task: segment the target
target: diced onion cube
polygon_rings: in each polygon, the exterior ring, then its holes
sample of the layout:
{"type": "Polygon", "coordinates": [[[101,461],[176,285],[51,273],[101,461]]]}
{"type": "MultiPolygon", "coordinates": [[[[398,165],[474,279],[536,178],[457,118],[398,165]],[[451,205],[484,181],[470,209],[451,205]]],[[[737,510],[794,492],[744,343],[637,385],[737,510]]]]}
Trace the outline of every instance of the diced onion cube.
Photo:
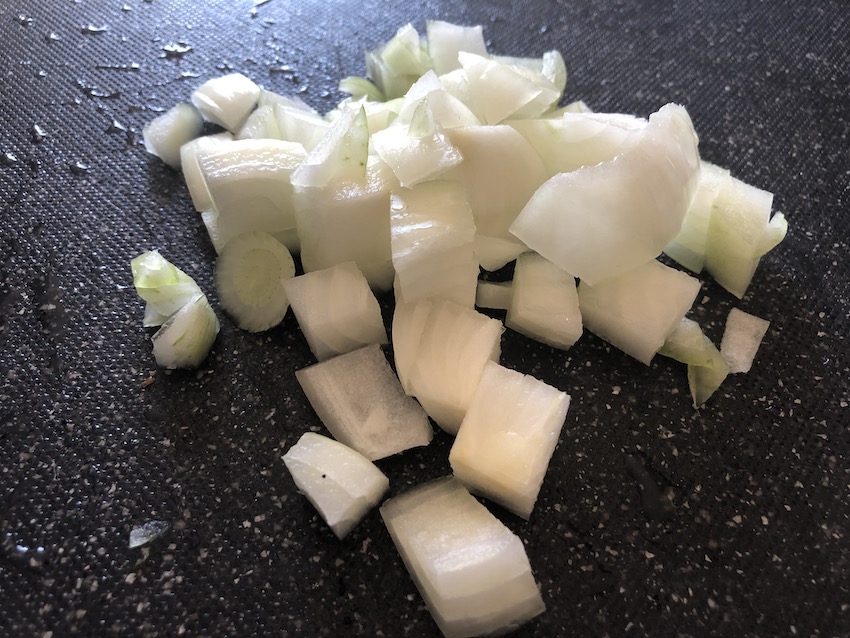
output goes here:
{"type": "Polygon", "coordinates": [[[770,325],[770,322],[734,307],[728,314],[723,335],[721,342],[720,351],[729,366],[732,373],[744,373],[749,372],[759,347],[770,325]]]}

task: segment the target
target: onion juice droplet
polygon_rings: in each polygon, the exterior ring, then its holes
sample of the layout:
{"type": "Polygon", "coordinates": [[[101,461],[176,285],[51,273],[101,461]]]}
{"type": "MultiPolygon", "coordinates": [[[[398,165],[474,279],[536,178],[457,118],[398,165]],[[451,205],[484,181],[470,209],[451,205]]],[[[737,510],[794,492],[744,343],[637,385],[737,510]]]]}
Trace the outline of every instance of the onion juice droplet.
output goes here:
{"type": "Polygon", "coordinates": [[[38,144],[42,142],[47,135],[47,133],[41,126],[37,124],[33,124],[30,130],[31,138],[33,143],[38,144]]]}
{"type": "Polygon", "coordinates": [[[89,165],[79,161],[69,165],[70,170],[73,174],[78,175],[82,175],[88,173],[90,169],[89,165]]]}
{"type": "Polygon", "coordinates": [[[0,161],[3,165],[8,166],[15,165],[18,161],[17,157],[13,153],[9,152],[4,152],[0,157],[0,161]]]}
{"type": "Polygon", "coordinates": [[[185,54],[190,52],[193,50],[192,46],[186,44],[181,42],[182,43],[171,43],[161,47],[164,52],[164,57],[167,59],[181,59],[185,54]]]}
{"type": "Polygon", "coordinates": [[[105,25],[101,26],[95,26],[89,23],[89,25],[81,27],[81,32],[84,34],[98,34],[103,33],[109,30],[109,27],[105,25]]]}

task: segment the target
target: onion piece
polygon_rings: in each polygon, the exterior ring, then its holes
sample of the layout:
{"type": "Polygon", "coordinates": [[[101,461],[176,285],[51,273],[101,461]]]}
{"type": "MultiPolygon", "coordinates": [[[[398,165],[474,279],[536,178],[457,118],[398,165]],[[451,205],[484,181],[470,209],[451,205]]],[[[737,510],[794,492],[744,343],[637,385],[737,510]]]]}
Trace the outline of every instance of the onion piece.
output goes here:
{"type": "Polygon", "coordinates": [[[294,252],[298,251],[293,195],[290,177],[307,156],[301,144],[273,139],[244,139],[227,144],[201,157],[199,163],[217,216],[216,223],[219,242],[227,243],[234,236],[248,232],[261,231],[269,234],[286,233],[287,248],[294,252]]]}
{"type": "Polygon", "coordinates": [[[283,320],[289,305],[283,283],[295,275],[295,265],[290,253],[285,246],[267,233],[256,231],[239,235],[227,242],[217,260],[215,274],[216,286],[221,305],[241,329],[251,332],[264,331],[275,326],[283,320]]]}
{"type": "Polygon", "coordinates": [[[633,270],[593,286],[581,280],[578,290],[579,303],[584,324],[588,330],[647,365],[691,307],[700,288],[700,282],[694,277],[653,260],[633,270]]]}
{"type": "Polygon", "coordinates": [[[504,328],[500,321],[449,301],[437,299],[425,299],[407,305],[397,306],[393,322],[393,338],[396,345],[396,367],[407,391],[418,399],[430,417],[446,432],[455,434],[462,421],[487,361],[498,361],[500,353],[500,338],[504,328]],[[396,340],[396,335],[400,336],[401,348],[396,340]]]}
{"type": "Polygon", "coordinates": [[[498,270],[527,249],[509,229],[519,213],[547,176],[542,160],[530,144],[514,129],[505,125],[452,128],[445,131],[452,143],[460,152],[464,161],[446,175],[446,179],[457,179],[464,185],[476,224],[479,262],[487,270],[498,270]]]}
{"type": "Polygon", "coordinates": [[[729,365],[731,373],[745,373],[750,370],[760,345],[770,325],[770,322],[734,307],[728,314],[723,335],[721,342],[720,351],[723,357],[729,365]]]}
{"type": "Polygon", "coordinates": [[[268,105],[259,106],[249,115],[243,124],[238,130],[235,135],[236,139],[283,139],[276,113],[276,107],[273,105],[268,105]]]}
{"type": "Polygon", "coordinates": [[[295,483],[331,528],[337,538],[342,539],[361,521],[368,511],[377,505],[389,487],[389,480],[376,466],[360,453],[339,442],[316,433],[309,432],[302,435],[296,444],[292,446],[282,458],[295,483]]]}
{"type": "Polygon", "coordinates": [[[475,229],[473,218],[462,186],[454,182],[434,181],[421,184],[412,189],[396,189],[391,198],[391,244],[393,265],[396,274],[394,284],[397,302],[408,303],[427,297],[445,298],[471,308],[473,304],[479,270],[473,244],[475,229]]]}
{"type": "Polygon", "coordinates": [[[374,461],[414,447],[427,445],[432,439],[433,431],[426,414],[415,400],[406,395],[378,345],[370,345],[297,371],[296,378],[323,424],[337,440],[360,452],[367,458],[374,461]]]}
{"type": "Polygon", "coordinates": [[[723,183],[714,202],[706,242],[705,267],[715,280],[728,291],[740,299],[744,296],[757,267],[761,257],[778,244],[784,237],[787,230],[787,221],[779,214],[770,219],[773,197],[772,193],[747,184],[731,175],[723,183]]]}
{"type": "Polygon", "coordinates": [[[507,310],[510,306],[513,292],[512,281],[502,282],[495,282],[479,280],[477,285],[476,294],[475,306],[481,308],[493,310],[507,310]]]}
{"type": "Polygon", "coordinates": [[[366,66],[368,76],[387,100],[403,96],[414,82],[432,67],[427,47],[411,24],[407,24],[399,29],[393,37],[378,49],[366,52],[366,66]]]}
{"type": "Polygon", "coordinates": [[[135,290],[146,303],[143,325],[147,327],[155,327],[160,325],[202,292],[194,279],[166,259],[155,249],[143,253],[131,260],[131,269],[135,290]]]}
{"type": "Polygon", "coordinates": [[[569,349],[582,336],[582,320],[575,278],[537,253],[524,253],[517,259],[514,272],[511,298],[505,321],[505,326],[525,335],[559,349],[569,349]]]}
{"type": "Polygon", "coordinates": [[[196,368],[206,358],[219,332],[220,324],[206,297],[202,294],[198,294],[189,301],[166,321],[152,337],[153,353],[158,366],[170,369],[183,368],[196,368]]]}
{"type": "Polygon", "coordinates": [[[379,305],[366,280],[354,262],[346,262],[329,268],[310,272],[285,281],[283,287],[295,316],[313,354],[320,361],[372,344],[386,344],[388,340],[379,305]]]}
{"type": "Polygon", "coordinates": [[[240,73],[233,73],[207,80],[192,93],[191,100],[206,120],[219,125],[231,132],[235,133],[242,125],[250,113],[256,106],[261,93],[261,88],[248,78],[240,73]]]}
{"type": "Polygon", "coordinates": [[[221,145],[231,142],[235,139],[230,132],[222,132],[216,134],[199,137],[183,145],[180,150],[181,158],[181,166],[185,182],[193,203],[195,210],[199,212],[209,211],[213,209],[213,204],[200,164],[200,159],[220,149],[221,145]]]}
{"type": "Polygon", "coordinates": [[[180,170],[182,161],[180,149],[186,143],[198,137],[201,133],[203,125],[203,119],[197,109],[188,103],[180,103],[148,123],[143,129],[143,139],[146,150],[159,158],[173,169],[180,170]]]}
{"type": "Polygon", "coordinates": [[[471,491],[491,499],[525,519],[530,517],[566,417],[570,401],[569,395],[531,376],[489,362],[486,366],[451,449],[449,459],[454,475],[471,491]]]}
{"type": "Polygon", "coordinates": [[[484,56],[488,56],[487,47],[484,39],[482,26],[463,26],[439,20],[428,20],[426,24],[426,32],[427,44],[434,71],[440,75],[462,68],[458,57],[460,52],[466,52],[484,56]]]}
{"type": "Polygon", "coordinates": [[[698,183],[700,168],[696,134],[686,109],[669,103],[650,117],[649,124],[642,129],[639,140],[612,160],[554,176],[539,188],[520,213],[510,230],[530,248],[590,285],[626,272],[657,257],[668,243],[677,235],[698,183]]]}
{"type": "Polygon", "coordinates": [[[380,508],[380,512],[399,554],[438,626],[446,638],[461,638],[508,633],[546,610],[534,577],[522,541],[480,503],[453,477],[445,477],[418,487],[386,501],[380,508]]]}
{"type": "Polygon", "coordinates": [[[708,399],[721,385],[730,372],[730,368],[719,351],[694,320],[683,318],[668,338],[658,353],[687,364],[689,385],[694,407],[697,408],[705,403],[708,399]]]}

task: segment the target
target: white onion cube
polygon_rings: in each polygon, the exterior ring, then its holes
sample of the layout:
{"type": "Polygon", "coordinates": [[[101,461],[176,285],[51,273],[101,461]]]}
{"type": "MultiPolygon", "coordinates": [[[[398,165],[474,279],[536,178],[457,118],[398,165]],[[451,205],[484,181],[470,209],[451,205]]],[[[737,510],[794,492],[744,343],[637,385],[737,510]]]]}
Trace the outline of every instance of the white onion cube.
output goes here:
{"type": "Polygon", "coordinates": [[[449,460],[455,476],[473,492],[487,497],[524,518],[529,519],[565,420],[570,401],[569,395],[531,376],[520,373],[491,362],[487,364],[451,450],[449,460]]]}
{"type": "Polygon", "coordinates": [[[406,395],[379,345],[374,344],[297,371],[296,377],[321,421],[336,439],[374,461],[414,447],[427,445],[434,434],[424,410],[414,399],[406,395]]]}
{"type": "Polygon", "coordinates": [[[729,365],[732,373],[745,373],[750,370],[761,342],[769,327],[770,322],[736,308],[732,308],[728,315],[720,348],[721,353],[729,365]]]}
{"type": "Polygon", "coordinates": [[[446,638],[464,638],[508,633],[544,611],[545,606],[534,578],[522,541],[494,516],[454,478],[446,477],[418,487],[400,496],[387,500],[379,510],[400,555],[435,621],[446,638]]]}
{"type": "Polygon", "coordinates": [[[591,332],[647,365],[691,307],[700,288],[700,282],[694,277],[653,260],[626,273],[592,286],[582,281],[577,289],[584,326],[591,332]]]}
{"type": "Polygon", "coordinates": [[[385,344],[389,341],[379,305],[367,281],[354,262],[346,262],[336,266],[303,274],[288,280],[283,284],[291,307],[311,350],[320,362],[337,355],[352,351],[370,344],[385,344]]]}
{"type": "Polygon", "coordinates": [[[316,433],[307,432],[283,455],[283,460],[297,486],[314,506],[339,539],[345,537],[370,509],[377,505],[389,486],[389,480],[376,466],[360,453],[339,442],[316,433]]]}
{"type": "Polygon", "coordinates": [[[240,73],[233,73],[214,78],[205,82],[192,93],[191,101],[207,121],[217,124],[234,133],[240,128],[259,100],[261,88],[248,78],[240,73]]]}

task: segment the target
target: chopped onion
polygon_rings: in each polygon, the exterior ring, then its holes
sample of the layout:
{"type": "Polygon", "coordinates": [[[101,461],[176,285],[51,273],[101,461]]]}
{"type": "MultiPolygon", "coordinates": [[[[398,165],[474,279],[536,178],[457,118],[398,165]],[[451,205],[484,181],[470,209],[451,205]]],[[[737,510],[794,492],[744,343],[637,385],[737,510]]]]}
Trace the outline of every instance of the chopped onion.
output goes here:
{"type": "Polygon", "coordinates": [[[276,326],[285,316],[289,304],[283,283],[295,275],[295,266],[291,254],[284,245],[266,233],[256,231],[238,235],[225,244],[216,264],[216,287],[223,308],[236,322],[239,327],[250,332],[260,332],[276,326]]]}
{"type": "Polygon", "coordinates": [[[188,103],[182,103],[175,106],[163,114],[155,118],[143,128],[143,139],[146,150],[150,153],[158,157],[168,165],[176,170],[181,169],[181,147],[186,143],[198,137],[201,133],[203,125],[203,120],[197,109],[188,103]]]}
{"type": "Polygon", "coordinates": [[[454,475],[473,492],[487,497],[526,519],[530,517],[551,457],[557,444],[570,402],[569,395],[535,378],[489,362],[485,368],[454,442],[449,458],[454,475]]]}
{"type": "Polygon", "coordinates": [[[233,135],[227,131],[221,133],[199,137],[183,145],[180,150],[181,156],[181,165],[183,176],[196,211],[203,212],[213,210],[213,203],[200,164],[200,159],[216,150],[223,144],[234,140],[233,135]]]}
{"type": "Polygon", "coordinates": [[[200,288],[192,278],[167,260],[156,249],[142,253],[131,261],[131,270],[136,291],[146,303],[144,323],[144,327],[155,327],[160,325],[201,292],[200,288]]]}
{"type": "Polygon", "coordinates": [[[593,286],[581,281],[578,289],[579,303],[584,324],[587,329],[638,360],[648,365],[656,353],[691,307],[700,288],[700,282],[693,277],[653,260],[637,268],[593,286]]]}
{"type": "Polygon", "coordinates": [[[358,451],[370,460],[377,460],[414,447],[427,445],[432,439],[433,431],[426,414],[415,400],[406,395],[378,345],[371,345],[327,360],[296,372],[296,377],[321,421],[337,440],[358,451]]]}
{"type": "Polygon", "coordinates": [[[499,635],[513,630],[544,611],[545,606],[534,578],[522,541],[480,503],[455,478],[447,477],[426,484],[386,501],[380,508],[381,515],[400,555],[435,621],[446,638],[499,635]]]}
{"type": "Polygon", "coordinates": [[[736,308],[732,308],[728,314],[723,335],[721,342],[720,351],[723,357],[729,365],[731,373],[744,373],[749,372],[759,347],[770,325],[770,322],[736,308]]]}
{"type": "Polygon", "coordinates": [[[511,231],[531,248],[590,286],[628,271],[657,257],[680,230],[683,218],[692,200],[699,177],[699,160],[696,134],[689,116],[683,107],[669,104],[650,117],[649,124],[641,130],[640,139],[612,160],[551,177],[530,199],[511,227],[511,231]]]}
{"type": "Polygon", "coordinates": [[[339,539],[343,538],[360,522],[367,512],[378,504],[389,486],[389,480],[376,466],[360,453],[343,444],[316,433],[309,432],[302,435],[298,442],[290,448],[282,458],[295,483],[317,510],[339,539]]]}
{"type": "Polygon", "coordinates": [[[426,24],[426,34],[428,48],[434,69],[439,76],[461,68],[459,53],[464,52],[485,56],[489,55],[483,34],[483,29],[480,25],[472,26],[463,26],[437,20],[428,20],[426,24]]]}
{"type": "Polygon", "coordinates": [[[707,400],[721,385],[730,372],[730,368],[719,351],[694,320],[683,318],[669,336],[659,353],[687,364],[689,385],[695,409],[704,404],[707,400]]]}
{"type": "Polygon", "coordinates": [[[191,98],[192,102],[206,120],[219,125],[233,133],[237,132],[248,116],[257,104],[261,91],[260,87],[247,77],[239,73],[232,73],[209,80],[197,88],[192,94],[191,98]]]}
{"type": "Polygon", "coordinates": [[[312,352],[320,361],[372,344],[386,344],[388,340],[379,305],[364,276],[353,262],[347,262],[325,269],[317,270],[284,281],[283,287],[296,318],[312,352]]]}
{"type": "Polygon", "coordinates": [[[211,348],[219,331],[219,322],[206,297],[202,294],[198,294],[173,315],[166,320],[152,338],[153,352],[156,361],[159,366],[170,369],[183,368],[196,368],[205,359],[211,348]]]}
{"type": "Polygon", "coordinates": [[[569,349],[582,335],[582,320],[575,278],[537,253],[524,253],[516,259],[510,302],[505,321],[507,327],[556,348],[569,349]]]}

